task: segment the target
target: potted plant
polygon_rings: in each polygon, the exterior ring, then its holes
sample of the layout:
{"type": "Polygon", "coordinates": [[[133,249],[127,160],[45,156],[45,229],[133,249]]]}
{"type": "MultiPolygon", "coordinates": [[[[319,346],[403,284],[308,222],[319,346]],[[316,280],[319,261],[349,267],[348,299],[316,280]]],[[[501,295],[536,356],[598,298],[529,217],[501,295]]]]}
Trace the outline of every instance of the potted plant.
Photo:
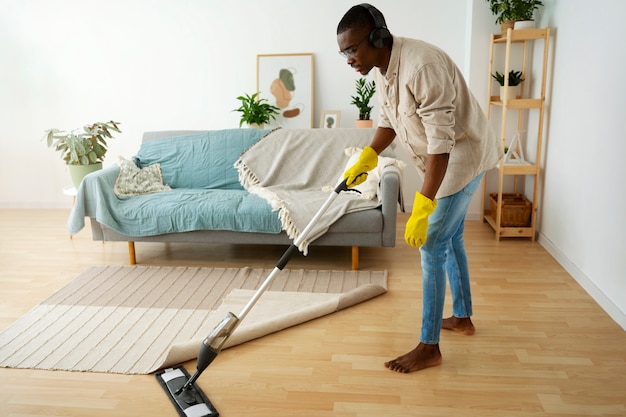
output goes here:
{"type": "Polygon", "coordinates": [[[368,82],[365,78],[360,78],[356,80],[356,96],[351,96],[352,100],[351,104],[355,105],[357,107],[359,115],[357,122],[357,127],[372,127],[373,123],[371,119],[371,110],[374,108],[369,103],[376,91],[375,81],[368,82]]]}
{"type": "Polygon", "coordinates": [[[496,80],[500,86],[500,98],[503,103],[506,98],[515,98],[518,94],[519,84],[525,80],[521,71],[510,70],[508,77],[508,85],[505,89],[505,76],[497,71],[491,76],[496,80]]]}
{"type": "Polygon", "coordinates": [[[544,4],[539,0],[486,0],[489,4],[491,12],[496,18],[496,23],[500,23],[502,34],[505,35],[508,28],[513,28],[516,21],[521,21],[532,20],[534,11],[544,4]]]}
{"type": "Polygon", "coordinates": [[[251,95],[246,94],[242,96],[238,96],[237,99],[241,101],[241,106],[233,111],[237,111],[241,113],[239,126],[240,128],[245,122],[248,126],[262,129],[266,123],[276,119],[276,115],[280,113],[280,109],[276,106],[272,105],[265,99],[258,97],[259,93],[258,92],[251,95]]]}
{"type": "Polygon", "coordinates": [[[85,125],[82,131],[77,129],[70,132],[66,132],[55,128],[46,130],[47,145],[57,151],[61,152],[61,156],[68,167],[74,185],[77,189],[84,176],[91,172],[97,171],[102,168],[102,162],[108,149],[106,139],[113,138],[111,131],[122,133],[118,126],[120,123],[111,120],[108,122],[97,122],[90,125],[85,125]]]}
{"type": "Polygon", "coordinates": [[[514,15],[515,19],[514,29],[522,29],[533,28],[535,27],[534,18],[534,13],[539,7],[543,5],[542,1],[538,0],[514,0],[514,15]]]}

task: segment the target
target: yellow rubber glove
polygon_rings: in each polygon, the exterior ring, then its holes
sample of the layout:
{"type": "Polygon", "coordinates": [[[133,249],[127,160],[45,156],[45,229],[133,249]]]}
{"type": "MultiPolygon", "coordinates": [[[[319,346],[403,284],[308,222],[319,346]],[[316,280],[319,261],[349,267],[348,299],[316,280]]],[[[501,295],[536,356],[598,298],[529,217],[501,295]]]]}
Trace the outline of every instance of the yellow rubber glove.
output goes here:
{"type": "Polygon", "coordinates": [[[437,205],[436,199],[432,200],[417,192],[415,198],[412,213],[406,224],[405,233],[405,240],[411,247],[421,247],[426,242],[428,227],[428,217],[435,209],[437,205]]]}
{"type": "Polygon", "coordinates": [[[352,167],[345,171],[344,178],[348,187],[354,187],[364,182],[367,178],[367,172],[377,167],[378,160],[378,156],[375,150],[369,146],[365,146],[357,162],[352,167]]]}

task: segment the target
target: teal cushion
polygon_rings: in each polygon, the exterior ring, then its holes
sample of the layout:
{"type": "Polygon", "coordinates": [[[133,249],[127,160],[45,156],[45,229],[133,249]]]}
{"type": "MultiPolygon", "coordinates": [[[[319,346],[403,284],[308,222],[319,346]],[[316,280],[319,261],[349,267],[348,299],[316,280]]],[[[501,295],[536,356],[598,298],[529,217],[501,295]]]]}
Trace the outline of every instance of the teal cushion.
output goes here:
{"type": "Polygon", "coordinates": [[[235,162],[243,152],[269,132],[268,130],[250,129],[227,129],[157,140],[143,143],[134,159],[136,164],[141,168],[157,163],[160,164],[163,179],[163,183],[173,188],[204,189],[244,189],[239,182],[237,170],[233,166],[235,162]]]}

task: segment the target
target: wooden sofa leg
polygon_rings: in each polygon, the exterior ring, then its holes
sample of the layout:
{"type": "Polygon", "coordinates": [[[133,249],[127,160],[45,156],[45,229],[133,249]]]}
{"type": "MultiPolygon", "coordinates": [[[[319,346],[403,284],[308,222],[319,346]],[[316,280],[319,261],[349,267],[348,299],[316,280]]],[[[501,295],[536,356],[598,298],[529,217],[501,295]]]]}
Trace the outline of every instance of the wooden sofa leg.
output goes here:
{"type": "Polygon", "coordinates": [[[129,258],[130,265],[135,265],[136,263],[135,245],[134,242],[130,241],[128,242],[129,258]]]}
{"type": "Polygon", "coordinates": [[[359,268],[359,247],[357,246],[353,246],[352,249],[352,270],[358,270],[359,268]]]}

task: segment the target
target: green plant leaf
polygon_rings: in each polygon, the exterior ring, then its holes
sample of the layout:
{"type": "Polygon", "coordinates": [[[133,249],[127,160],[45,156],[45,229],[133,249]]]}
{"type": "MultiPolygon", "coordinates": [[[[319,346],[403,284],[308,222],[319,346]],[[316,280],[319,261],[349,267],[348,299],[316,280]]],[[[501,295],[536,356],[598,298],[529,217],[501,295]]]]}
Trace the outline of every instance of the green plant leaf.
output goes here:
{"type": "Polygon", "coordinates": [[[368,82],[365,78],[360,78],[356,80],[356,96],[351,96],[352,100],[351,103],[357,107],[359,114],[359,120],[366,120],[370,119],[373,106],[370,106],[369,103],[376,91],[375,81],[368,82]]]}
{"type": "MultiPolygon", "coordinates": [[[[508,86],[516,86],[523,82],[524,78],[521,71],[510,70],[509,75],[508,86]]],[[[497,71],[491,76],[499,83],[500,87],[505,85],[505,76],[497,71]]]]}
{"type": "Polygon", "coordinates": [[[62,158],[67,164],[74,165],[87,165],[96,163],[102,161],[107,151],[107,144],[105,138],[113,138],[111,131],[121,132],[118,122],[111,121],[107,122],[97,122],[90,125],[83,126],[82,130],[75,130],[68,133],[55,129],[46,130],[45,136],[48,147],[52,147],[57,151],[61,152],[62,158]]]}
{"type": "Polygon", "coordinates": [[[258,92],[251,95],[247,94],[237,97],[237,100],[241,101],[240,107],[233,110],[241,113],[239,127],[242,127],[244,123],[249,125],[254,124],[262,125],[276,119],[276,115],[280,114],[280,108],[269,103],[266,99],[258,97],[259,93],[258,92]]]}
{"type": "Polygon", "coordinates": [[[87,154],[88,159],[90,164],[94,164],[98,162],[98,156],[95,151],[92,151],[87,154]]]}

